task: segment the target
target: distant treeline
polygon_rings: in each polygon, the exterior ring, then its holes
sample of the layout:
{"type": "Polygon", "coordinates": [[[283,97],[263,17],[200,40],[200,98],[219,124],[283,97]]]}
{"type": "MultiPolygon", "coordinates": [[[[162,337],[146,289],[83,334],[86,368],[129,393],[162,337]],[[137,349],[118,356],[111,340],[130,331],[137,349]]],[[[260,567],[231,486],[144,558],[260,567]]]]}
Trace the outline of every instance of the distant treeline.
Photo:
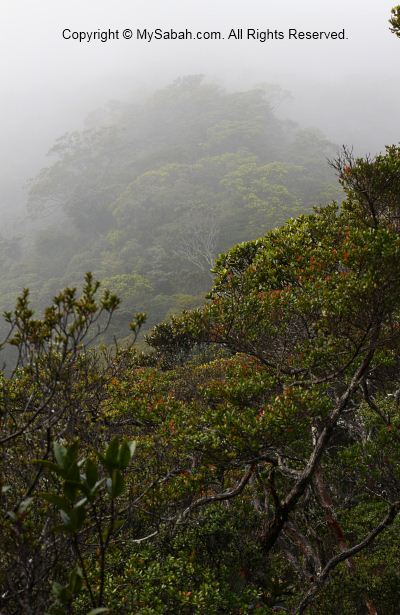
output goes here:
{"type": "Polygon", "coordinates": [[[255,238],[289,218],[310,211],[312,206],[340,196],[326,159],[334,156],[335,148],[318,132],[300,129],[292,123],[277,119],[272,110],[277,88],[266,88],[230,93],[197,75],[180,79],[142,103],[114,104],[90,116],[87,130],[65,135],[56,142],[50,153],[53,162],[32,182],[29,205],[33,229],[24,243],[4,238],[0,244],[2,256],[1,307],[10,308],[22,287],[30,287],[34,305],[43,307],[61,286],[78,285],[85,272],[90,270],[122,298],[122,307],[110,333],[121,338],[127,335],[127,325],[136,310],[148,312],[150,325],[159,322],[169,313],[199,304],[210,283],[210,270],[217,255],[236,243],[255,238]]]}

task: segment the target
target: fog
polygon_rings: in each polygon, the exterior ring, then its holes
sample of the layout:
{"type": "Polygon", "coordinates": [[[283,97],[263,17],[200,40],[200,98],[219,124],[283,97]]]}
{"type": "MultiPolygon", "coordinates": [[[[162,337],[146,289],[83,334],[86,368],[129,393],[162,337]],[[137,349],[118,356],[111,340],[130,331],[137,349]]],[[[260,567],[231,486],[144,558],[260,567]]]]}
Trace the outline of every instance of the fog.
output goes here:
{"type": "Polygon", "coordinates": [[[0,0],[0,41],[2,143],[0,154],[2,195],[0,201],[4,224],[12,213],[24,206],[27,180],[46,163],[45,157],[55,138],[68,131],[81,128],[88,113],[113,99],[126,100],[133,97],[140,97],[182,75],[202,73],[230,88],[243,89],[262,82],[278,84],[293,95],[278,107],[277,112],[302,124],[319,128],[335,143],[353,145],[360,153],[380,151],[386,143],[399,141],[398,107],[400,90],[398,42],[389,30],[387,21],[394,0],[338,0],[331,2],[316,0],[217,0],[74,0],[30,2],[19,0],[0,0]],[[73,31],[90,31],[131,28],[224,31],[233,28],[321,30],[328,31],[346,29],[347,40],[272,40],[262,43],[256,40],[184,41],[155,41],[123,40],[89,43],[63,39],[62,31],[67,28],[73,31]]]}
{"type": "MultiPolygon", "coordinates": [[[[400,68],[400,39],[389,31],[391,10],[400,0],[0,0],[0,495],[0,615],[120,614],[316,613],[400,613],[399,568],[400,462],[400,174],[400,68]]],[[[392,27],[400,35],[400,6],[392,27]]]]}

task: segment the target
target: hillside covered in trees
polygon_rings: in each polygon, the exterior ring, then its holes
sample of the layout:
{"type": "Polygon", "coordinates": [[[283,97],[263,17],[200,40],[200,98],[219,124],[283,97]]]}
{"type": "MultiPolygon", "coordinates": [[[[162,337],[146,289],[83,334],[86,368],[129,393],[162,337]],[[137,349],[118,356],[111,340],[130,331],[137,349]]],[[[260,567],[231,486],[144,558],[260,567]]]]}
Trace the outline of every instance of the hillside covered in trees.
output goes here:
{"type": "MultiPolygon", "coordinates": [[[[7,316],[10,331],[7,342],[18,351],[15,372],[1,380],[2,433],[1,608],[4,614],[22,613],[59,615],[181,613],[310,613],[317,615],[372,613],[397,614],[399,601],[398,539],[400,502],[399,422],[400,241],[399,237],[400,149],[393,146],[374,160],[355,159],[345,152],[335,165],[347,197],[340,209],[335,203],[293,219],[259,239],[239,244],[217,259],[215,280],[206,304],[160,323],[148,337],[152,352],[143,355],[130,348],[96,351],[87,346],[118,311],[119,298],[107,291],[99,295],[99,286],[88,274],[81,297],[71,288],[57,295],[40,320],[34,316],[25,293],[7,316]]],[[[135,337],[144,321],[140,313],[130,325],[135,337]]]]}
{"type": "MultiPolygon", "coordinates": [[[[70,285],[53,297],[38,317],[31,306],[27,289],[21,293],[14,308],[5,313],[6,334],[0,350],[15,357],[0,376],[0,610],[2,615],[207,615],[233,614],[398,615],[400,601],[399,536],[400,524],[400,147],[392,144],[376,157],[356,157],[345,147],[332,163],[339,185],[332,188],[324,157],[331,147],[321,138],[276,120],[262,91],[229,95],[193,77],[173,85],[144,106],[113,107],[93,120],[97,127],[61,140],[56,148],[58,158],[32,185],[31,207],[37,218],[36,229],[22,245],[11,239],[2,241],[3,260],[11,268],[1,282],[9,293],[23,281],[32,285],[34,302],[41,304],[56,285],[83,280],[81,291],[70,285]],[[147,319],[141,310],[131,319],[131,307],[142,308],[146,302],[156,310],[145,353],[134,346],[147,319]],[[97,344],[127,324],[132,344],[97,344]],[[312,201],[324,198],[328,203],[305,214],[312,201]],[[103,282],[83,272],[89,262],[103,282]],[[185,302],[194,306],[175,312],[185,302]]],[[[400,37],[400,6],[392,10],[391,29],[400,37]]]]}
{"type": "Polygon", "coordinates": [[[52,163],[32,182],[29,205],[32,229],[27,228],[25,240],[2,240],[1,304],[3,309],[11,307],[22,288],[29,287],[35,304],[43,307],[62,286],[80,284],[85,272],[90,270],[122,299],[122,307],[112,326],[112,332],[120,338],[124,337],[133,312],[140,310],[148,313],[150,325],[161,321],[169,312],[200,304],[211,280],[210,272],[216,255],[238,242],[258,237],[263,232],[340,194],[326,160],[334,156],[335,148],[320,134],[277,119],[272,108],[281,95],[275,88],[229,93],[199,77],[186,77],[141,103],[115,104],[88,117],[88,129],[61,137],[50,152],[52,163]]]}

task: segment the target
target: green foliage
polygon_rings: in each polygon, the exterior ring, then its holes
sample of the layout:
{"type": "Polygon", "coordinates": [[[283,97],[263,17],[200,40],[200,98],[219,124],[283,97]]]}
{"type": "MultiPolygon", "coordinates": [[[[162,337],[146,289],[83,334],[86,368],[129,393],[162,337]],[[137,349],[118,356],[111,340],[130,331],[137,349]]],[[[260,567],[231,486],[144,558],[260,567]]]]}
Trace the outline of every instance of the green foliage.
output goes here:
{"type": "MultiPolygon", "coordinates": [[[[297,215],[330,184],[315,159],[329,147],[324,140],[278,123],[261,91],[227,94],[194,78],[180,81],[154,96],[147,109],[133,105],[108,110],[107,127],[69,136],[57,143],[58,162],[44,171],[33,188],[34,207],[54,203],[66,221],[66,232],[45,231],[31,255],[37,266],[57,247],[67,260],[65,274],[72,282],[86,259],[95,261],[111,287],[99,297],[99,283],[87,273],[81,293],[69,284],[37,318],[25,290],[5,317],[9,330],[0,349],[14,351],[14,363],[0,375],[0,451],[1,473],[0,524],[0,590],[2,614],[28,612],[33,615],[168,614],[311,612],[320,614],[376,612],[396,615],[399,603],[398,538],[400,503],[399,401],[400,331],[400,239],[399,235],[400,147],[392,146],[375,158],[356,158],[347,150],[333,163],[346,199],[303,215],[297,215]],[[121,301],[114,292],[127,298],[132,288],[134,301],[149,291],[157,314],[172,313],[146,337],[153,350],[147,355],[128,348],[91,348],[105,336],[121,301]],[[228,237],[243,241],[219,256],[214,267],[215,278],[205,304],[195,307],[216,250],[227,248],[228,237]],[[271,228],[260,239],[251,239],[263,223],[271,228]],[[182,295],[182,284],[190,280],[193,296],[182,295]],[[76,254],[80,238],[85,238],[85,248],[76,254]],[[179,126],[168,121],[179,112],[179,126]],[[191,308],[175,314],[187,302],[191,308]]],[[[135,341],[147,318],[141,311],[132,319],[129,303],[115,329],[126,325],[135,341]]],[[[49,276],[59,276],[60,260],[50,258],[42,272],[49,276]]],[[[31,268],[35,292],[43,292],[44,284],[31,268]]]]}
{"type": "MultiPolygon", "coordinates": [[[[392,147],[374,160],[353,159],[347,152],[335,163],[347,197],[341,207],[334,203],[287,222],[256,240],[241,243],[219,257],[215,265],[215,280],[206,303],[158,325],[147,338],[155,351],[147,356],[129,349],[100,352],[87,347],[100,336],[120,303],[110,290],[98,298],[99,284],[88,274],[81,295],[69,288],[58,294],[39,319],[29,305],[27,291],[20,297],[15,310],[5,315],[11,330],[4,344],[17,349],[16,369],[1,378],[2,450],[2,497],[1,538],[5,548],[0,563],[5,615],[34,604],[34,615],[99,612],[122,613],[271,613],[281,610],[333,614],[338,604],[344,612],[358,612],[371,603],[377,610],[395,614],[398,602],[395,536],[399,508],[398,393],[400,289],[400,243],[397,226],[399,149],[392,147]],[[351,559],[345,552],[350,545],[359,545],[351,559]]],[[[140,312],[130,324],[135,337],[146,320],[140,312]]]]}
{"type": "MultiPolygon", "coordinates": [[[[157,326],[149,338],[164,366],[172,364],[170,359],[180,348],[189,360],[205,346],[233,354],[232,358],[217,359],[199,367],[194,364],[177,369],[178,384],[174,385],[179,397],[192,404],[193,410],[180,410],[179,415],[164,417],[180,450],[196,457],[196,468],[171,481],[168,497],[190,493],[194,502],[202,502],[217,492],[216,483],[233,486],[240,476],[239,470],[254,460],[265,460],[258,467],[257,483],[270,500],[268,512],[261,513],[258,535],[263,537],[265,514],[271,525],[282,504],[296,489],[296,478],[304,468],[305,459],[312,459],[315,434],[331,428],[337,402],[367,359],[370,365],[362,381],[365,398],[355,388],[348,412],[334,427],[321,469],[329,486],[316,488],[314,503],[307,501],[307,510],[300,508],[292,518],[297,528],[289,531],[278,549],[293,561],[293,545],[300,558],[320,552],[312,537],[319,535],[324,547],[308,569],[310,578],[318,574],[317,562],[335,551],[335,536],[343,548],[343,531],[353,542],[361,541],[384,514],[386,503],[398,501],[397,451],[398,447],[397,410],[393,404],[397,394],[400,243],[396,221],[397,217],[399,148],[392,147],[374,160],[355,160],[347,153],[336,163],[347,197],[341,210],[334,204],[308,216],[302,216],[252,242],[242,243],[220,257],[215,266],[216,279],[205,306],[157,326]],[[334,503],[326,505],[327,492],[338,507],[338,517],[331,519],[334,503]],[[367,503],[371,514],[362,518],[367,503]]],[[[390,593],[397,573],[389,559],[385,569],[383,552],[377,547],[379,567],[368,567],[369,555],[359,556],[354,573],[347,573],[347,588],[341,608],[346,612],[357,612],[368,600],[394,614],[399,592],[390,593]],[[374,581],[362,585],[367,576],[374,581]]],[[[264,601],[271,607],[280,602],[292,609],[299,602],[301,574],[288,593],[275,596],[276,602],[270,602],[264,587],[264,601]]],[[[335,613],[334,588],[318,601],[315,612],[335,613]]],[[[239,502],[251,502],[263,511],[256,488],[249,488],[239,502]]],[[[345,573],[340,566],[332,577],[337,580],[345,573]]]]}
{"type": "Polygon", "coordinates": [[[400,5],[399,5],[395,7],[394,7],[391,12],[391,18],[390,20],[391,30],[396,36],[400,37],[400,5]]]}
{"type": "MultiPolygon", "coordinates": [[[[134,451],[133,441],[116,434],[106,438],[99,408],[108,388],[110,379],[125,369],[125,353],[117,349],[114,353],[91,350],[90,346],[106,329],[119,304],[119,299],[108,290],[99,295],[99,283],[87,273],[81,294],[72,288],[67,288],[56,296],[41,318],[36,317],[29,304],[29,294],[26,290],[17,301],[16,308],[5,316],[11,330],[2,346],[15,349],[15,366],[0,378],[1,454],[1,502],[0,533],[4,550],[0,559],[1,583],[5,586],[2,599],[6,612],[23,609],[29,603],[38,615],[49,609],[52,615],[71,611],[77,593],[81,593],[85,602],[85,615],[90,606],[105,611],[103,606],[107,551],[120,525],[116,502],[123,495],[127,469],[134,451]],[[98,549],[95,557],[83,537],[93,527],[90,541],[97,541],[98,549]],[[94,566],[98,573],[97,582],[92,587],[87,573],[94,566]]],[[[137,335],[145,319],[144,314],[138,314],[131,325],[137,335]]]]}
{"type": "Polygon", "coordinates": [[[124,491],[124,478],[122,472],[127,469],[135,450],[135,443],[115,437],[110,443],[103,454],[97,453],[104,471],[89,457],[85,459],[78,459],[79,450],[76,442],[66,447],[55,440],[53,447],[55,462],[44,460],[36,462],[61,479],[60,489],[53,492],[49,491],[39,494],[41,498],[53,505],[60,514],[62,525],[56,529],[72,537],[76,559],[79,563],[72,572],[67,585],[63,586],[56,582],[53,583],[53,593],[55,600],[50,610],[51,615],[63,612],[62,608],[70,608],[76,596],[81,591],[84,578],[94,607],[88,615],[110,611],[103,606],[106,569],[106,558],[112,536],[118,524],[114,502],[124,491]],[[100,582],[97,594],[90,584],[88,576],[88,567],[93,565],[92,560],[85,561],[79,542],[79,536],[87,522],[96,526],[97,538],[98,566],[100,582]],[[112,502],[108,520],[102,509],[108,499],[112,502]],[[101,477],[105,470],[105,477],[101,477]]]}
{"type": "Polygon", "coordinates": [[[303,131],[274,117],[269,100],[274,88],[229,93],[199,77],[180,79],[144,102],[115,105],[94,116],[88,130],[63,136],[52,149],[50,163],[31,184],[30,207],[38,229],[24,249],[12,253],[10,242],[1,244],[9,255],[3,262],[0,308],[9,309],[21,287],[29,286],[34,307],[45,306],[60,286],[76,286],[88,269],[121,299],[122,307],[114,317],[105,339],[125,338],[134,311],[148,312],[150,326],[160,322],[168,314],[201,304],[210,283],[210,270],[218,253],[229,248],[235,243],[257,237],[262,231],[283,223],[287,218],[309,210],[313,204],[341,195],[324,160],[335,153],[333,146],[318,134],[303,131]]]}

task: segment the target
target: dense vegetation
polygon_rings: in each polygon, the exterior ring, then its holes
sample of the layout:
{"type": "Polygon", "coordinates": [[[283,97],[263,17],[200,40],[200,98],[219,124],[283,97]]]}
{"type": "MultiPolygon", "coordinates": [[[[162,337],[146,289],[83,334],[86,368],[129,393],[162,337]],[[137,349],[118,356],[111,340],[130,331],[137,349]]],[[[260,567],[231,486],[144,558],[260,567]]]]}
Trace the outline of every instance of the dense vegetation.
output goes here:
{"type": "MultiPolygon", "coordinates": [[[[109,129],[81,134],[62,144],[60,161],[45,171],[34,187],[35,202],[54,206],[53,219],[63,221],[63,228],[51,243],[54,226],[38,234],[53,252],[46,271],[30,270],[36,291],[61,272],[61,259],[68,256],[66,277],[78,275],[86,236],[87,255],[100,258],[110,285],[136,289],[147,261],[149,267],[148,290],[162,293],[155,280],[171,277],[164,307],[174,308],[177,273],[191,277],[178,259],[184,257],[205,276],[192,281],[196,292],[201,290],[214,252],[235,230],[235,216],[240,216],[237,232],[251,235],[262,221],[283,223],[257,239],[241,242],[218,257],[208,298],[199,306],[169,317],[150,330],[147,353],[135,351],[135,342],[147,318],[139,311],[130,323],[131,345],[98,346],[120,309],[120,299],[86,274],[81,294],[69,287],[55,296],[40,318],[35,317],[25,290],[5,317],[8,332],[0,350],[13,349],[14,362],[0,378],[0,544],[0,607],[2,615],[199,614],[282,613],[395,615],[399,612],[400,414],[400,146],[391,146],[375,158],[355,158],[346,148],[333,164],[346,199],[333,203],[282,222],[327,184],[311,160],[322,142],[309,144],[309,163],[282,162],[277,148],[271,160],[261,159],[266,146],[265,122],[281,130],[277,143],[294,146],[293,130],[276,123],[261,94],[226,95],[192,80],[178,84],[160,95],[164,102],[144,127],[159,138],[157,172],[151,147],[153,170],[145,170],[146,140],[140,146],[135,179],[129,182],[134,162],[128,140],[122,139],[118,162],[113,163],[117,142],[109,129]],[[182,100],[182,123],[175,151],[186,160],[165,164],[162,144],[171,141],[155,122],[162,108],[182,100]],[[218,119],[222,99],[244,115],[243,125],[232,119],[210,132],[211,100],[218,119]],[[190,160],[190,152],[229,141],[237,153],[215,152],[190,160]],[[205,97],[193,116],[193,88],[205,97]],[[131,265],[121,274],[122,251],[131,265]],[[162,238],[170,231],[169,243],[163,247],[162,238]],[[235,215],[230,219],[229,198],[235,215]]],[[[45,265],[39,240],[10,257],[16,244],[4,241],[1,247],[20,275],[26,258],[45,265]]],[[[128,112],[137,139],[140,131],[130,110],[118,111],[118,124],[128,112]]],[[[398,35],[400,7],[392,12],[391,27],[398,35]]]]}
{"type": "MultiPolygon", "coordinates": [[[[82,297],[68,289],[58,295],[40,320],[34,318],[25,292],[7,318],[11,329],[8,341],[19,352],[15,371],[1,382],[2,445],[2,613],[15,613],[123,613],[264,613],[283,612],[396,614],[398,606],[399,425],[400,240],[399,236],[400,148],[392,147],[374,160],[355,160],[346,152],[335,164],[347,196],[341,208],[334,204],[292,220],[258,240],[242,243],[217,259],[215,280],[207,303],[157,326],[148,338],[154,352],[144,356],[129,348],[94,353],[85,346],[93,334],[99,336],[118,307],[118,299],[108,291],[98,300],[98,285],[87,275],[82,297]]],[[[140,313],[130,327],[135,337],[145,318],[140,313]]]]}
{"type": "Polygon", "coordinates": [[[86,131],[66,135],[57,142],[51,153],[54,162],[32,182],[30,200],[33,229],[23,241],[4,239],[0,244],[2,259],[1,308],[10,310],[18,293],[28,286],[35,306],[44,307],[60,287],[80,284],[86,271],[90,270],[122,299],[122,307],[116,315],[109,333],[124,338],[133,311],[147,311],[150,325],[158,323],[170,312],[200,304],[211,282],[210,269],[217,254],[238,242],[258,237],[265,230],[282,223],[289,217],[311,210],[312,205],[338,196],[333,175],[325,160],[334,155],[334,147],[316,132],[301,130],[276,118],[270,105],[281,96],[275,89],[228,93],[198,77],[188,77],[157,93],[144,103],[116,104],[91,116],[86,131]]]}

